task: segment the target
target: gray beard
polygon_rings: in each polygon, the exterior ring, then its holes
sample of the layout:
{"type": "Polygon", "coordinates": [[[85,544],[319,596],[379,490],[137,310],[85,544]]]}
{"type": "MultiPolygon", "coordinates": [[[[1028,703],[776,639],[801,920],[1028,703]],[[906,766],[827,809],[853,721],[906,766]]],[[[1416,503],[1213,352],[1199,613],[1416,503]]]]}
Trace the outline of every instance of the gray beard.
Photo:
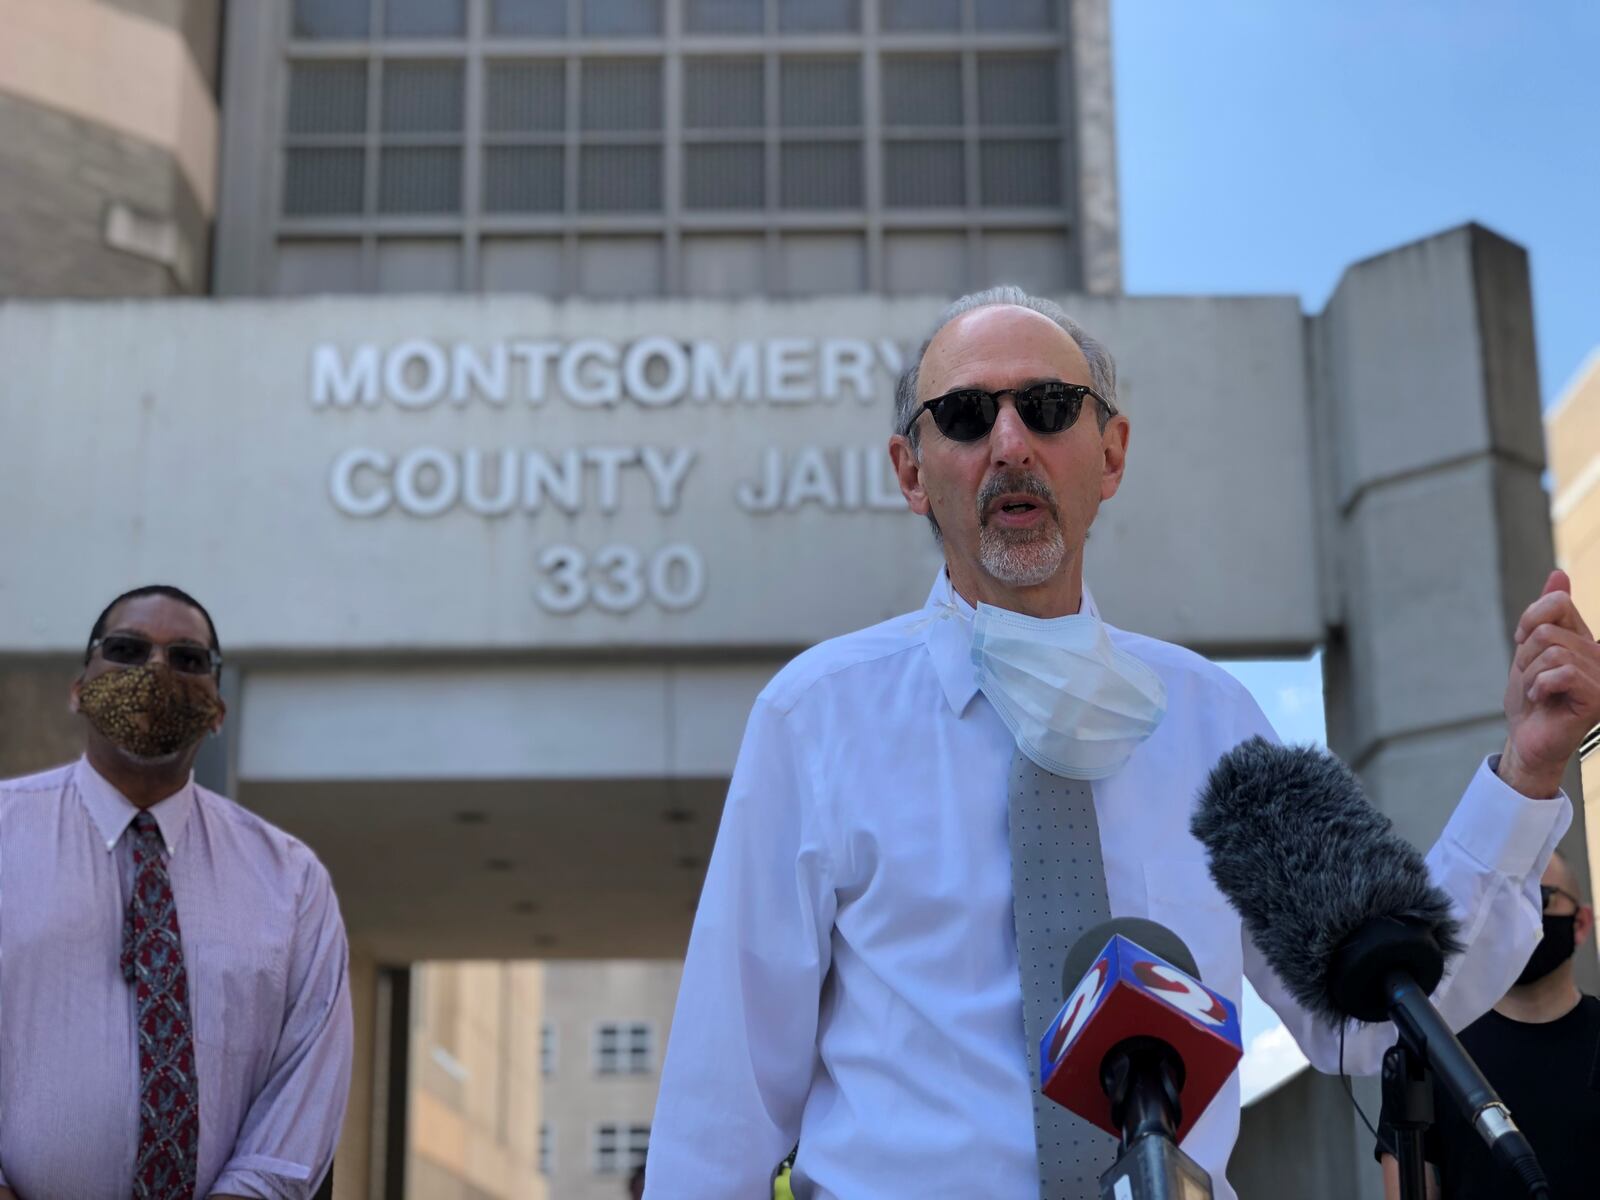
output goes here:
{"type": "Polygon", "coordinates": [[[988,526],[980,529],[979,546],[979,561],[985,571],[1002,584],[1012,587],[1036,586],[1052,578],[1060,568],[1066,556],[1066,547],[1059,525],[1052,521],[1047,530],[1019,536],[988,526]]]}

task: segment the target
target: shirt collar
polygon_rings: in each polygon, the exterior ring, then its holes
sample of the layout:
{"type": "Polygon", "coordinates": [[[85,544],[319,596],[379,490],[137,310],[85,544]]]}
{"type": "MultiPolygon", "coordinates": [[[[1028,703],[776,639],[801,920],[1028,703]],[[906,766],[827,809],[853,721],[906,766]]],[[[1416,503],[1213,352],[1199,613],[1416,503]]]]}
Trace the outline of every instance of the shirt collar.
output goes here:
{"type": "MultiPolygon", "coordinates": [[[[951,587],[946,568],[940,567],[924,607],[923,638],[942,688],[953,713],[961,716],[979,689],[977,670],[971,656],[971,632],[975,609],[951,587]]],[[[1100,620],[1100,612],[1086,581],[1079,611],[1100,620]]]]}
{"type": "MultiPolygon", "coordinates": [[[[79,761],[75,774],[78,791],[108,851],[113,849],[140,810],[92,767],[86,756],[79,761]]],[[[195,786],[192,772],[189,780],[179,791],[150,807],[149,811],[156,821],[169,857],[172,853],[195,805],[195,786]]]]}

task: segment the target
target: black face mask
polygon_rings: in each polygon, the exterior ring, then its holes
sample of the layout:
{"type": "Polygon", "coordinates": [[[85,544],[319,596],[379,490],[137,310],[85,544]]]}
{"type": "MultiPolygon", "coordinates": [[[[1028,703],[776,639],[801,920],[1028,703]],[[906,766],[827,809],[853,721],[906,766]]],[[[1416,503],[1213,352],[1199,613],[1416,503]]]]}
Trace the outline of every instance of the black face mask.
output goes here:
{"type": "Polygon", "coordinates": [[[1515,986],[1524,986],[1542,979],[1571,958],[1575,951],[1575,914],[1561,915],[1547,915],[1543,917],[1544,936],[1517,980],[1515,986]]]}

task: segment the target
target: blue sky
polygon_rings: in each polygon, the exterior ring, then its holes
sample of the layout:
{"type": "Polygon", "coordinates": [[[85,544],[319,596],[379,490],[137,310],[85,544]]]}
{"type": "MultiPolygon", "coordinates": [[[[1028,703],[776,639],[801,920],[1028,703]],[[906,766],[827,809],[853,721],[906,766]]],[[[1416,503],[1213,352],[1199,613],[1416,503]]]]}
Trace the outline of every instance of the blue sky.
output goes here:
{"type": "MultiPolygon", "coordinates": [[[[1112,0],[1125,287],[1131,293],[1286,293],[1298,295],[1308,312],[1320,310],[1345,267],[1359,259],[1470,220],[1523,244],[1530,254],[1543,403],[1549,407],[1600,343],[1600,5],[1590,0],[1322,0],[1316,3],[1248,0],[1160,3],[1150,0],[1112,0]]],[[[1223,664],[1245,683],[1286,741],[1324,740],[1319,659],[1223,664]]],[[[1244,1097],[1266,1089],[1304,1061],[1269,1009],[1246,993],[1244,1097]]]]}
{"type": "MultiPolygon", "coordinates": [[[[1325,717],[1319,654],[1303,660],[1270,660],[1226,661],[1219,663],[1248,688],[1284,742],[1325,744],[1325,717]]],[[[1242,1035],[1248,1052],[1240,1070],[1243,1099],[1247,1102],[1305,1066],[1305,1058],[1271,1009],[1262,1002],[1247,982],[1241,1011],[1242,1035]]]]}
{"type": "Polygon", "coordinates": [[[1544,403],[1550,405],[1600,340],[1600,7],[1590,0],[1541,0],[1528,4],[1482,0],[1239,0],[1181,4],[1112,0],[1126,289],[1133,293],[1294,293],[1311,312],[1321,308],[1345,265],[1385,249],[1473,219],[1524,245],[1530,252],[1544,403]]]}

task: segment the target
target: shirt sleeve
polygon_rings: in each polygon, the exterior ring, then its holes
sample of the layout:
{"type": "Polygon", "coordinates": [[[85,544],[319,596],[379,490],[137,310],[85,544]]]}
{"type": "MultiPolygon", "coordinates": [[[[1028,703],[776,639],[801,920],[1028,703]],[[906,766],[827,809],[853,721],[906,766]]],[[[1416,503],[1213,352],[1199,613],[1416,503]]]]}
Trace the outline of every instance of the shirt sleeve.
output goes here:
{"type": "Polygon", "coordinates": [[[832,926],[836,907],[825,843],[817,830],[815,792],[790,717],[758,697],[737,761],[691,935],[652,1128],[646,1188],[648,1200],[685,1200],[696,1196],[770,1196],[774,1172],[797,1140],[801,1114],[813,1071],[821,987],[830,965],[832,926]]]}
{"type": "Polygon", "coordinates": [[[320,863],[312,862],[303,888],[291,957],[288,1010],[265,1084],[246,1114],[231,1157],[210,1189],[210,1195],[240,1196],[258,1200],[309,1200],[331,1165],[349,1093],[353,1044],[353,1027],[348,978],[348,949],[343,925],[329,877],[320,863]]]}
{"type": "MultiPolygon", "coordinates": [[[[1496,757],[1481,762],[1446,827],[1425,858],[1431,878],[1450,898],[1465,949],[1452,963],[1430,999],[1450,1028],[1457,1032],[1490,1009],[1509,989],[1532,953],[1542,930],[1542,902],[1537,886],[1552,853],[1573,818],[1566,794],[1554,799],[1532,799],[1519,794],[1495,775],[1496,757]]],[[[1327,1074],[1340,1071],[1340,1031],[1309,1013],[1296,1002],[1246,934],[1244,945],[1244,971],[1263,1000],[1273,1008],[1314,1066],[1327,1074]]],[[[1350,1075],[1378,1074],[1384,1052],[1399,1036],[1392,1022],[1364,1025],[1351,1021],[1344,1029],[1343,1070],[1350,1075]]],[[[1263,713],[1249,701],[1249,718],[1240,740],[1257,734],[1277,740],[1263,713]]]]}

